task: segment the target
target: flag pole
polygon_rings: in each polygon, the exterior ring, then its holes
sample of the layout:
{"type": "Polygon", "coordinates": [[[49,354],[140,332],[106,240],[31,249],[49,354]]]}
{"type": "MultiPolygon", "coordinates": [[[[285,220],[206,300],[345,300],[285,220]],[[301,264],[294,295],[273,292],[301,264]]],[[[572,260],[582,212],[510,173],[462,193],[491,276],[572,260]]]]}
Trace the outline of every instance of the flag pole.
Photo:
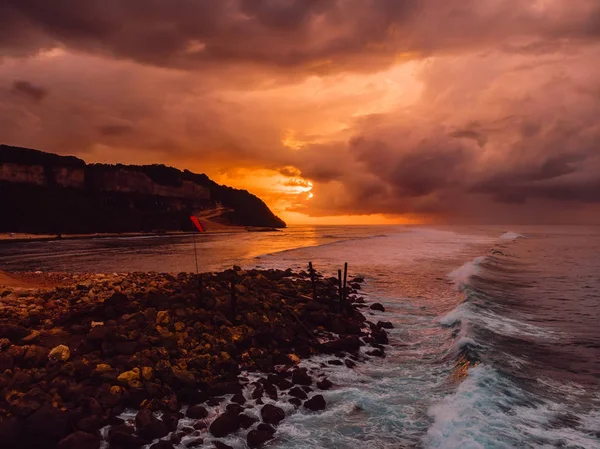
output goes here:
{"type": "Polygon", "coordinates": [[[198,262],[197,253],[196,238],[196,234],[194,231],[193,236],[193,242],[194,248],[195,262],[196,272],[197,276],[199,273],[198,262]]]}
{"type": "MultiPolygon", "coordinates": [[[[193,237],[194,253],[195,259],[196,273],[199,274],[198,261],[197,252],[196,237],[196,233],[194,230],[193,237]]],[[[190,218],[196,229],[200,232],[204,232],[204,229],[196,216],[192,215],[191,214],[190,218]]]]}

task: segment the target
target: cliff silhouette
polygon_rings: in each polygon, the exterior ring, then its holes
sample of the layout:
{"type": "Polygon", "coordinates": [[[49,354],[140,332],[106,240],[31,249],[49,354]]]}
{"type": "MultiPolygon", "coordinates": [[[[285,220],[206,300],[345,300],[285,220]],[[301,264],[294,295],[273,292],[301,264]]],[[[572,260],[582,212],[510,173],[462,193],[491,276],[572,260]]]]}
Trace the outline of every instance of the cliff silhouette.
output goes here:
{"type": "Polygon", "coordinates": [[[128,232],[193,231],[189,215],[221,206],[229,210],[220,219],[232,225],[281,228],[286,226],[285,222],[275,215],[262,200],[247,191],[219,185],[205,175],[161,165],[87,164],[75,156],[63,156],[31,149],[0,145],[0,209],[2,213],[0,232],[76,234],[81,233],[128,232]]]}

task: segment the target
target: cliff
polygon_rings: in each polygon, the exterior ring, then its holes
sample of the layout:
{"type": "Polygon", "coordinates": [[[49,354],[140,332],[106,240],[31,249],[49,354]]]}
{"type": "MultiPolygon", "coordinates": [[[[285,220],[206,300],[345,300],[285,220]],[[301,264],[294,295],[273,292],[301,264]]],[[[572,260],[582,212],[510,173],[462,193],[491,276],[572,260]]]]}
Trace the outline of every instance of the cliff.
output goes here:
{"type": "Polygon", "coordinates": [[[161,165],[136,166],[128,165],[86,164],[83,160],[70,156],[64,156],[28,149],[0,145],[0,208],[2,215],[0,222],[0,232],[53,233],[139,232],[187,230],[194,230],[188,216],[194,213],[214,208],[221,205],[230,210],[223,218],[233,225],[276,227],[285,227],[285,223],[271,212],[263,201],[246,191],[219,185],[206,176],[161,165]]]}

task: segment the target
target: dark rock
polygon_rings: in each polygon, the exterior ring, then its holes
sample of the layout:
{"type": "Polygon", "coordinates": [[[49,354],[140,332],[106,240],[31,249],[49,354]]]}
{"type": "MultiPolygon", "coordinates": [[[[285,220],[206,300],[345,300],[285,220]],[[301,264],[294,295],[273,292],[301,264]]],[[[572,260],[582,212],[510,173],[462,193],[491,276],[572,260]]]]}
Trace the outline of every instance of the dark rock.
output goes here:
{"type": "Polygon", "coordinates": [[[23,360],[23,366],[31,368],[38,367],[45,365],[48,360],[49,349],[42,347],[34,345],[30,345],[27,349],[24,355],[23,360]]]}
{"type": "Polygon", "coordinates": [[[22,434],[24,427],[24,419],[13,417],[0,422],[0,441],[3,448],[12,449],[19,449],[23,447],[22,434]]]}
{"type": "Polygon", "coordinates": [[[240,420],[238,415],[234,413],[230,412],[226,412],[219,416],[213,421],[209,427],[209,431],[216,437],[224,437],[240,429],[240,420]]]}
{"type": "Polygon", "coordinates": [[[265,404],[261,409],[261,415],[263,422],[274,425],[278,425],[285,417],[284,410],[276,406],[269,404],[265,404]]]}
{"type": "Polygon", "coordinates": [[[226,399],[223,397],[212,397],[206,401],[207,405],[212,406],[216,406],[218,405],[226,399]]]}
{"type": "Polygon", "coordinates": [[[217,440],[218,441],[213,441],[213,443],[216,449],[234,449],[233,447],[217,440]]]}
{"type": "Polygon", "coordinates": [[[186,417],[193,419],[203,419],[207,417],[208,416],[208,412],[204,406],[199,405],[195,405],[189,407],[186,413],[186,417]]]}
{"type": "Polygon", "coordinates": [[[226,410],[227,412],[232,413],[238,415],[243,412],[244,408],[238,404],[234,403],[231,403],[226,406],[226,410]]]}
{"type": "Polygon", "coordinates": [[[295,397],[291,398],[287,401],[297,407],[301,406],[302,404],[302,400],[298,398],[295,397]]]}
{"type": "Polygon", "coordinates": [[[131,427],[122,425],[115,427],[111,428],[109,432],[109,440],[111,447],[128,448],[139,448],[149,443],[150,442],[142,438],[133,434],[134,429],[131,427]]]}
{"type": "Polygon", "coordinates": [[[98,434],[94,435],[82,431],[78,431],[69,435],[60,441],[56,449],[99,449],[101,441],[98,434]]]}
{"type": "Polygon", "coordinates": [[[179,413],[175,413],[170,411],[165,411],[162,416],[161,419],[162,421],[170,432],[176,431],[178,424],[181,415],[179,413]]]}
{"type": "Polygon", "coordinates": [[[257,426],[257,430],[264,432],[266,432],[272,435],[274,435],[276,432],[275,428],[268,424],[262,423],[257,426]]]}
{"type": "Polygon", "coordinates": [[[150,440],[163,437],[167,435],[169,431],[166,425],[154,415],[150,409],[142,408],[137,414],[135,419],[137,434],[143,438],[150,440]]]}
{"type": "Polygon", "coordinates": [[[254,423],[258,422],[258,419],[253,417],[246,414],[240,414],[239,417],[240,424],[241,428],[246,429],[247,429],[253,425],[254,423]]]}
{"type": "Polygon", "coordinates": [[[267,441],[273,439],[273,435],[268,432],[255,429],[250,431],[247,436],[247,443],[249,448],[254,449],[262,447],[267,441]]]}
{"type": "Polygon", "coordinates": [[[381,357],[381,358],[385,357],[385,353],[380,349],[377,348],[366,352],[367,355],[377,357],[381,357]]]}
{"type": "Polygon", "coordinates": [[[377,327],[386,329],[390,329],[394,328],[393,324],[391,322],[387,321],[378,321],[377,323],[377,327]]]}
{"type": "Polygon", "coordinates": [[[376,343],[381,344],[388,344],[389,342],[387,335],[387,333],[382,329],[372,329],[372,334],[371,334],[376,343]]]}
{"type": "Polygon", "coordinates": [[[138,343],[134,341],[131,342],[127,341],[122,341],[115,343],[115,350],[117,354],[126,355],[131,355],[135,354],[138,346],[138,343]]]}
{"type": "Polygon", "coordinates": [[[30,334],[30,329],[21,326],[8,324],[2,324],[0,327],[0,338],[8,338],[11,342],[16,343],[23,338],[30,334]]]}
{"type": "Polygon", "coordinates": [[[244,404],[246,401],[246,400],[242,393],[236,393],[231,399],[232,402],[240,404],[244,404]]]}
{"type": "Polygon", "coordinates": [[[33,441],[31,446],[35,446],[36,443],[42,443],[44,447],[55,445],[67,435],[69,420],[68,414],[47,404],[28,417],[26,421],[26,435],[33,441]]]}
{"type": "Polygon", "coordinates": [[[174,445],[170,442],[164,441],[159,441],[151,446],[150,445],[150,449],[174,449],[174,445]]]}
{"type": "Polygon", "coordinates": [[[325,409],[326,405],[326,401],[322,395],[315,395],[310,399],[304,402],[304,407],[312,411],[317,411],[325,409]]]}
{"type": "Polygon", "coordinates": [[[371,311],[372,310],[378,311],[385,312],[385,309],[383,305],[379,303],[373,303],[370,307],[371,311]]]}
{"type": "Polygon", "coordinates": [[[91,415],[83,418],[78,421],[76,427],[85,432],[92,433],[98,430],[103,427],[105,421],[103,417],[98,415],[91,415]]]}
{"type": "Polygon", "coordinates": [[[203,445],[204,440],[201,438],[195,438],[197,439],[190,440],[184,444],[188,448],[195,448],[203,445]]]}
{"type": "Polygon", "coordinates": [[[195,448],[203,445],[204,440],[201,438],[195,438],[197,439],[190,440],[187,442],[186,442],[185,446],[188,448],[195,448]]]}
{"type": "Polygon", "coordinates": [[[326,353],[330,354],[334,354],[340,352],[357,352],[360,348],[361,342],[358,336],[351,336],[328,342],[321,345],[321,350],[326,353]]]}
{"type": "Polygon", "coordinates": [[[7,370],[12,370],[14,366],[14,360],[12,356],[4,352],[0,352],[0,373],[2,373],[7,370]]]}
{"type": "Polygon", "coordinates": [[[354,368],[356,365],[356,363],[349,359],[345,359],[344,362],[346,366],[346,367],[350,368],[354,368]]]}
{"type": "Polygon", "coordinates": [[[316,384],[319,389],[324,390],[328,390],[333,387],[333,383],[327,379],[323,379],[316,384]]]}
{"type": "Polygon", "coordinates": [[[305,369],[296,369],[292,374],[292,382],[297,385],[311,385],[312,383],[312,379],[305,369]]]}
{"type": "Polygon", "coordinates": [[[293,387],[288,393],[292,396],[296,398],[303,399],[303,400],[308,398],[308,396],[305,391],[300,388],[301,387],[293,387]]]}
{"type": "Polygon", "coordinates": [[[341,366],[343,365],[343,362],[341,360],[333,359],[326,362],[330,365],[341,366]]]}

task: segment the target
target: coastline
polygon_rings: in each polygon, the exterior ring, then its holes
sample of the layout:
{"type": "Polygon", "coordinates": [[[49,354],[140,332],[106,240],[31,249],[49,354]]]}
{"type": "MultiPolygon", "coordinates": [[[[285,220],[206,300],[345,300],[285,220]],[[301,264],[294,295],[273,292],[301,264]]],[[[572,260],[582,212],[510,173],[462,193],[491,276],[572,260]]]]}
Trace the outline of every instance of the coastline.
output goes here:
{"type": "Polygon", "coordinates": [[[258,227],[221,225],[217,223],[200,220],[206,230],[202,233],[191,231],[140,232],[120,233],[101,233],[79,234],[46,234],[8,233],[0,233],[0,244],[32,242],[54,241],[63,240],[78,240],[112,238],[158,237],[178,236],[212,234],[225,234],[255,232],[281,232],[281,229],[258,227]]]}
{"type": "Polygon", "coordinates": [[[41,290],[27,280],[40,274],[2,274],[2,279],[13,282],[14,287],[0,288],[0,437],[7,448],[28,446],[48,448],[103,447],[136,448],[146,444],[153,448],[200,447],[202,439],[220,448],[230,447],[218,439],[235,436],[246,440],[249,447],[259,447],[276,436],[276,425],[299,408],[317,413],[327,407],[324,391],[334,387],[324,374],[298,366],[302,360],[320,354],[328,354],[332,365],[345,365],[348,370],[372,357],[383,357],[387,338],[383,323],[371,323],[359,310],[367,305],[357,295],[361,279],[351,281],[346,300],[340,305],[337,279],[315,278],[316,301],[309,275],[304,272],[231,269],[218,273],[172,275],[156,273],[68,275],[59,274],[41,290]]]}

